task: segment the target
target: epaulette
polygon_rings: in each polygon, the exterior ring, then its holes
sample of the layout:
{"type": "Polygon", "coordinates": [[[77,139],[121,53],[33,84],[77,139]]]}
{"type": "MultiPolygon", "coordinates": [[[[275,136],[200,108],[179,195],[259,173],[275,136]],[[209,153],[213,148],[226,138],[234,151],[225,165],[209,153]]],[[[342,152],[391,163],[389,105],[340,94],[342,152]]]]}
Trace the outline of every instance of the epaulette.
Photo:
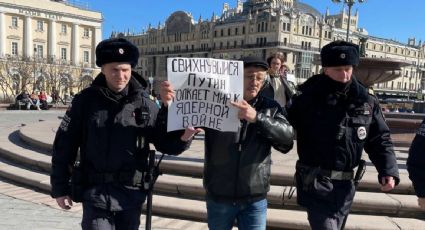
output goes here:
{"type": "Polygon", "coordinates": [[[368,89],[368,94],[375,96],[374,91],[375,90],[371,87],[366,88],[368,89]]]}

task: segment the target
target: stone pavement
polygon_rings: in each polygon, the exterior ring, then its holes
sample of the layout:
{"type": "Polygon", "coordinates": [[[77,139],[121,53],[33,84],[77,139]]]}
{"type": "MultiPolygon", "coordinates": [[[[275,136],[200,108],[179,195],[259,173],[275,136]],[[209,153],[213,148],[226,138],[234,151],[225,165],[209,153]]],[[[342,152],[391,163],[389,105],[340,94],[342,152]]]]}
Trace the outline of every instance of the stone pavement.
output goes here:
{"type": "Polygon", "coordinates": [[[75,229],[80,229],[79,225],[81,218],[81,213],[78,208],[74,209],[76,211],[64,211],[48,206],[49,204],[53,204],[53,200],[50,196],[26,188],[20,187],[0,179],[0,212],[2,213],[0,216],[0,229],[8,230],[13,229],[19,230],[24,229],[41,229],[39,230],[58,229],[68,230],[75,229]]]}
{"type": "MultiPolygon", "coordinates": [[[[21,187],[0,178],[0,230],[20,230],[25,229],[38,230],[68,230],[81,229],[80,224],[81,223],[82,209],[80,204],[74,204],[71,210],[66,211],[58,208],[55,201],[49,195],[27,188],[21,187]]],[[[174,230],[181,229],[204,230],[208,229],[205,223],[152,216],[152,228],[155,230],[174,230]]],[[[140,229],[144,229],[145,219],[142,214],[140,229]]]]}

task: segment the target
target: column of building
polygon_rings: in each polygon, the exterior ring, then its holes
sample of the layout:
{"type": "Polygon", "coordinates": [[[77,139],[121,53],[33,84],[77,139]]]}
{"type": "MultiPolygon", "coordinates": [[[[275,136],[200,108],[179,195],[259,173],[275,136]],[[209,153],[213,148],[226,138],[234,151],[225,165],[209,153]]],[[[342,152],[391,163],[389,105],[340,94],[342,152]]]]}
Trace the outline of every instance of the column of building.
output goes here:
{"type": "Polygon", "coordinates": [[[23,55],[26,57],[30,57],[33,55],[34,55],[31,48],[32,48],[32,31],[31,17],[29,16],[25,16],[24,25],[24,42],[23,55]]]}
{"type": "Polygon", "coordinates": [[[92,67],[94,68],[96,67],[95,60],[96,57],[95,52],[95,48],[100,42],[102,40],[101,27],[96,27],[95,30],[93,41],[93,48],[90,50],[92,51],[91,55],[91,59],[92,67]]]}
{"type": "Polygon", "coordinates": [[[71,52],[71,64],[76,65],[77,65],[80,63],[79,56],[79,24],[75,23],[73,25],[72,34],[72,38],[71,45],[72,43],[71,52]]]}
{"type": "Polygon", "coordinates": [[[49,61],[54,61],[56,58],[56,21],[52,19],[49,22],[48,41],[48,57],[49,61]]]}
{"type": "Polygon", "coordinates": [[[5,17],[4,12],[0,11],[0,59],[6,52],[6,40],[5,23],[5,17]]]}

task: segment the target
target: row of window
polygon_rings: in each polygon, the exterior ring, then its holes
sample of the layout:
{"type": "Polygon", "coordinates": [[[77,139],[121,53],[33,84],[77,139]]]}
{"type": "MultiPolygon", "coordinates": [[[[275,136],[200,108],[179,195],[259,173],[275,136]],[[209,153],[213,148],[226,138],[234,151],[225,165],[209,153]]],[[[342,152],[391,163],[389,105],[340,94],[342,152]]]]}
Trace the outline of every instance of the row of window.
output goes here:
{"type": "MultiPolygon", "coordinates": [[[[34,57],[41,58],[43,58],[44,50],[44,45],[34,44],[34,57]]],[[[18,46],[18,42],[12,42],[11,45],[11,54],[15,56],[16,56],[20,53],[18,53],[19,48],[18,46]]],[[[83,62],[85,63],[89,63],[90,57],[90,52],[88,51],[83,51],[83,62]]],[[[60,59],[63,60],[67,60],[67,48],[61,48],[61,55],[60,59]]]]}
{"type": "MultiPolygon", "coordinates": [[[[416,51],[412,51],[404,48],[395,47],[387,46],[387,47],[386,51],[389,52],[394,51],[394,53],[401,53],[403,56],[405,53],[405,49],[406,51],[406,55],[409,55],[414,54],[411,56],[415,56],[417,55],[416,51]]],[[[375,50],[384,51],[384,49],[385,45],[380,45],[368,43],[366,43],[366,48],[369,49],[375,50]]]]}
{"type": "Polygon", "coordinates": [[[398,87],[394,88],[394,81],[389,82],[379,83],[377,85],[377,88],[381,88],[395,90],[393,89],[402,90],[414,90],[422,88],[420,83],[414,84],[416,83],[409,83],[409,86],[407,82],[404,82],[404,84],[401,82],[397,82],[397,86],[398,87]],[[389,83],[391,83],[391,86],[389,86],[389,83]],[[416,85],[416,89],[415,87],[416,85]]]}
{"type": "MultiPolygon", "coordinates": [[[[36,29],[36,31],[40,31],[38,32],[44,31],[44,21],[40,20],[37,20],[36,29]]],[[[18,18],[19,17],[13,16],[11,22],[11,27],[13,28],[17,28],[19,27],[18,22],[18,18]]],[[[67,30],[68,26],[65,24],[61,24],[61,34],[67,34],[67,30]]],[[[83,37],[90,37],[90,32],[89,28],[83,28],[83,37]]]]}
{"type": "MultiPolygon", "coordinates": [[[[240,28],[236,27],[234,29],[234,35],[239,35],[239,29],[240,28]]],[[[227,31],[227,36],[230,36],[231,34],[231,28],[228,28],[227,31]]],[[[224,29],[221,29],[220,32],[220,36],[223,37],[224,35],[224,29]]],[[[244,25],[242,28],[242,34],[245,34],[246,30],[244,25]]],[[[214,37],[217,37],[218,36],[218,32],[216,29],[214,32],[214,37]]],[[[259,25],[260,27],[260,24],[259,25]]]]}
{"type": "Polygon", "coordinates": [[[302,26],[302,33],[303,35],[307,35],[312,36],[313,32],[312,34],[312,27],[308,26],[302,26]]]}
{"type": "MultiPolygon", "coordinates": [[[[238,45],[238,41],[234,40],[236,41],[233,41],[233,46],[231,46],[231,42],[229,41],[227,41],[226,48],[236,48],[238,45]]],[[[264,44],[267,42],[267,38],[263,37],[265,38],[257,38],[257,44],[264,44]]],[[[209,44],[207,43],[202,43],[200,47],[201,50],[205,50],[209,49],[209,44]]],[[[217,47],[221,48],[220,49],[224,48],[224,43],[222,42],[220,42],[218,46],[215,42],[213,45],[213,49],[215,49],[217,47]]],[[[191,50],[194,51],[195,47],[196,46],[192,44],[191,47],[188,46],[190,45],[186,45],[185,50],[185,51],[189,51],[190,48],[191,50]]],[[[177,45],[173,47],[173,51],[181,51],[181,46],[179,45],[177,45]]],[[[170,48],[168,45],[165,49],[165,47],[162,47],[162,52],[168,51],[167,52],[171,51],[170,50],[170,48]]],[[[245,45],[244,44],[244,40],[241,40],[240,43],[241,46],[245,45]]],[[[157,49],[151,48],[150,52],[156,52],[156,50],[157,49]]],[[[142,48],[140,52],[143,53],[143,49],[142,48]]]]}

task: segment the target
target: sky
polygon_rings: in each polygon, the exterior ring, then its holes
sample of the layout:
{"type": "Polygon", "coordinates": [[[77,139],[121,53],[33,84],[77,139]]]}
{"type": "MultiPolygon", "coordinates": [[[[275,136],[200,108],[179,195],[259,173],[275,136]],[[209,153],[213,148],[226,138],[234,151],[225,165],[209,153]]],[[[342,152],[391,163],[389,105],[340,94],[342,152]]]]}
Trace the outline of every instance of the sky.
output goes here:
{"type": "MultiPolygon", "coordinates": [[[[89,9],[97,11],[102,13],[104,18],[103,27],[103,39],[108,38],[112,31],[123,32],[129,31],[139,33],[150,24],[154,27],[157,27],[158,23],[164,24],[167,18],[174,12],[179,10],[192,13],[194,20],[197,22],[200,15],[204,19],[210,19],[213,12],[217,15],[221,15],[223,4],[227,2],[231,8],[235,8],[237,0],[131,0],[70,0],[70,2],[74,1],[88,3],[89,9]]],[[[358,27],[366,29],[370,35],[382,38],[391,39],[407,44],[408,38],[416,38],[417,42],[420,40],[425,41],[425,0],[367,0],[363,3],[359,3],[357,0],[352,9],[353,15],[358,9],[359,13],[359,22],[358,27]]],[[[300,0],[316,9],[324,15],[328,6],[331,14],[338,14],[342,9],[343,3],[333,3],[332,0],[300,0]]]]}

